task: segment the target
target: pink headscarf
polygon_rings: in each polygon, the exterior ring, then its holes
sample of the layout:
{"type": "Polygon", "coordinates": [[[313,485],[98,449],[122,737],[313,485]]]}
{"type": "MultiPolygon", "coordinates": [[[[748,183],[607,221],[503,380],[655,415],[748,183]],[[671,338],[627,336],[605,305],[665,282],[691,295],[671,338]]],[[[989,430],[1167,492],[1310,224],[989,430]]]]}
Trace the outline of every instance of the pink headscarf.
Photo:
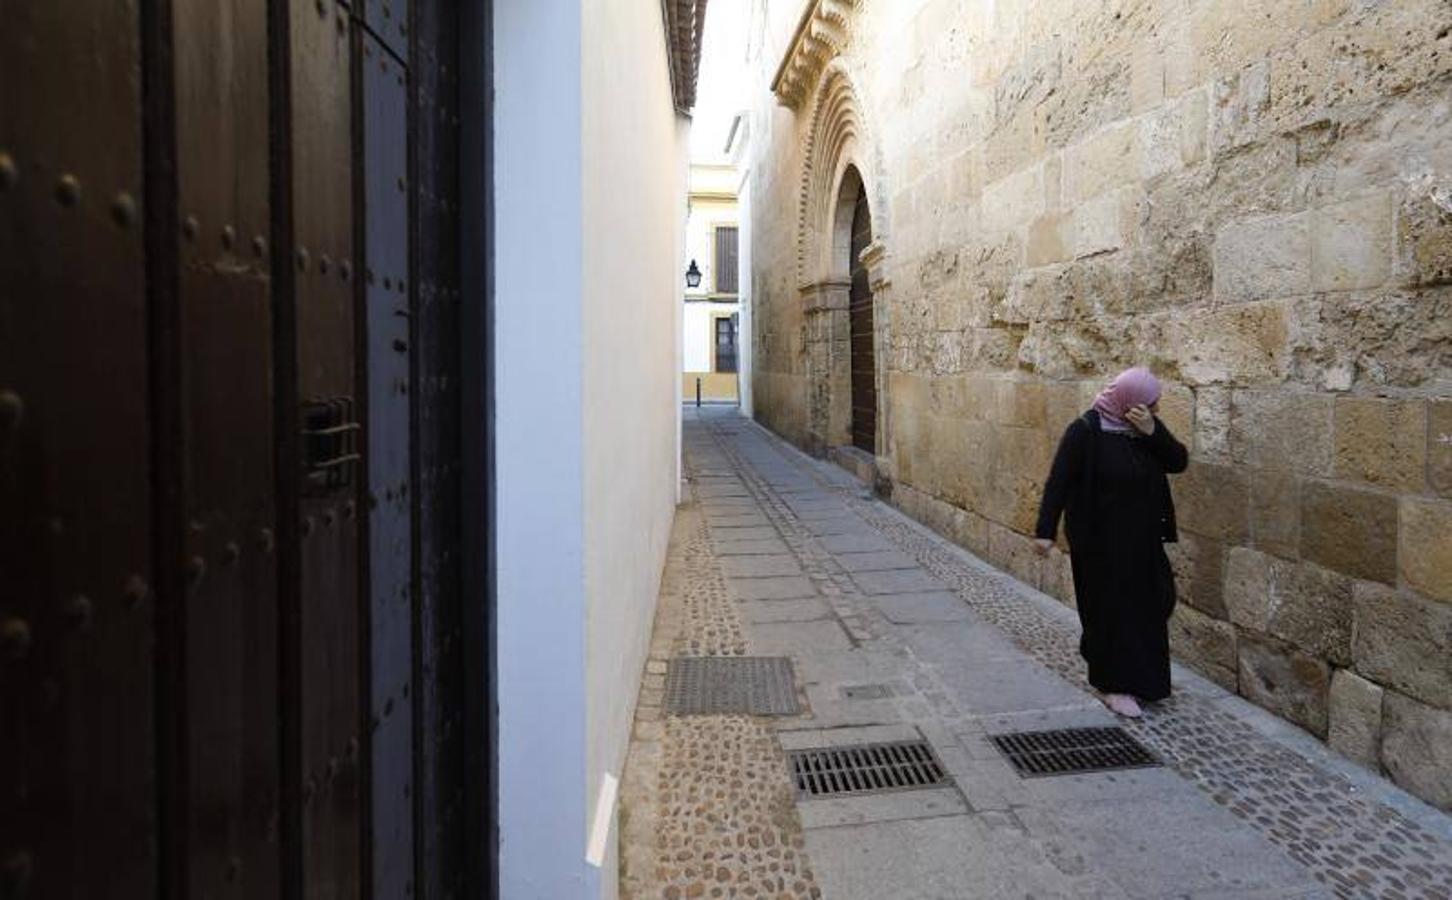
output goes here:
{"type": "Polygon", "coordinates": [[[1100,415],[1103,429],[1109,431],[1128,431],[1131,427],[1124,417],[1129,408],[1139,405],[1149,406],[1157,402],[1161,394],[1161,387],[1157,378],[1146,367],[1134,367],[1119,373],[1096,398],[1093,407],[1100,415]]]}

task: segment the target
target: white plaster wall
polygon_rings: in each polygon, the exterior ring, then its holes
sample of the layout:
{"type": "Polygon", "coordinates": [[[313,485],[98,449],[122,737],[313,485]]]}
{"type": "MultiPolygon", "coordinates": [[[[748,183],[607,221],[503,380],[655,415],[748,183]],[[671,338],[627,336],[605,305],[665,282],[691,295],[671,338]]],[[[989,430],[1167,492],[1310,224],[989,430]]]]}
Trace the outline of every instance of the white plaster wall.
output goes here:
{"type": "MultiPolygon", "coordinates": [[[[676,433],[678,412],[677,315],[681,277],[676,256],[682,199],[675,174],[686,148],[679,140],[669,78],[665,35],[659,0],[584,0],[583,9],[583,170],[584,271],[590,273],[583,294],[583,383],[586,628],[586,810],[592,815],[604,773],[619,777],[627,750],[636,695],[644,665],[676,498],[676,433]]],[[[598,896],[614,896],[617,881],[613,852],[599,876],[598,896]]]]}
{"type": "Polygon", "coordinates": [[[739,401],[743,415],[749,417],[753,416],[752,367],[752,336],[751,245],[751,199],[748,175],[743,172],[738,197],[738,214],[740,218],[739,280],[740,290],[739,299],[738,358],[738,383],[739,401]]]}
{"type": "Polygon", "coordinates": [[[582,235],[581,156],[581,20],[579,0],[495,0],[495,307],[497,579],[500,871],[502,896],[512,898],[567,898],[592,896],[584,862],[587,811],[585,530],[583,520],[585,433],[581,426],[584,325],[581,314],[582,235]]]}
{"type": "Polygon", "coordinates": [[[495,0],[495,290],[500,803],[502,896],[513,898],[613,898],[617,884],[614,828],[601,868],[586,864],[587,845],[604,774],[620,776],[678,490],[679,294],[685,178],[681,159],[685,135],[672,104],[660,4],[655,0],[495,0]]]}
{"type": "Polygon", "coordinates": [[[687,303],[684,307],[684,372],[704,372],[711,371],[711,346],[712,310],[733,308],[723,304],[701,303],[687,303]]]}

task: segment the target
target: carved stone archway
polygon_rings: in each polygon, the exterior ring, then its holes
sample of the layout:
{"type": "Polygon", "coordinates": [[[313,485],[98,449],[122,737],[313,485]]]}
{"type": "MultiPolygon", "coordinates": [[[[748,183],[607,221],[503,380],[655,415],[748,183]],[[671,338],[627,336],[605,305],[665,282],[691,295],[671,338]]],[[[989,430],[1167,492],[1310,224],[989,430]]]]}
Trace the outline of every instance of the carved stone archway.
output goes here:
{"type": "MultiPolygon", "coordinates": [[[[807,389],[807,431],[811,450],[820,454],[851,444],[851,322],[849,312],[850,273],[855,261],[850,257],[852,212],[860,193],[865,195],[872,215],[874,241],[859,257],[867,267],[873,293],[877,396],[885,399],[887,329],[884,237],[888,227],[887,207],[860,103],[844,61],[837,57],[821,68],[804,145],[797,234],[797,279],[804,312],[807,389]]],[[[885,454],[885,404],[878,403],[876,458],[885,454]]]]}

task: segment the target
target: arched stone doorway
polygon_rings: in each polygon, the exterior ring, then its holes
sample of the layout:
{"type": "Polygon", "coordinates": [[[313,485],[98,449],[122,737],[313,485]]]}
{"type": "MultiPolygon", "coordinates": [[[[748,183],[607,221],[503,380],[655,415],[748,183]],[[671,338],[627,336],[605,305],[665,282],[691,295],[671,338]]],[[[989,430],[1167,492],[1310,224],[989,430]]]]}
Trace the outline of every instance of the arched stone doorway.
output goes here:
{"type": "Polygon", "coordinates": [[[849,169],[844,179],[838,213],[846,223],[848,252],[846,261],[850,284],[848,297],[850,390],[851,413],[850,424],[851,445],[876,456],[877,403],[876,364],[873,295],[868,267],[862,260],[863,254],[872,243],[872,224],[868,198],[856,169],[849,169]],[[848,193],[856,193],[849,200],[848,193]]]}
{"type": "Polygon", "coordinates": [[[859,104],[844,66],[838,60],[828,65],[818,88],[805,148],[798,239],[798,277],[803,304],[804,372],[806,379],[806,444],[813,452],[830,455],[867,477],[884,452],[885,412],[878,403],[883,395],[881,353],[886,341],[883,307],[888,283],[885,275],[881,192],[870,144],[865,138],[859,104]]]}

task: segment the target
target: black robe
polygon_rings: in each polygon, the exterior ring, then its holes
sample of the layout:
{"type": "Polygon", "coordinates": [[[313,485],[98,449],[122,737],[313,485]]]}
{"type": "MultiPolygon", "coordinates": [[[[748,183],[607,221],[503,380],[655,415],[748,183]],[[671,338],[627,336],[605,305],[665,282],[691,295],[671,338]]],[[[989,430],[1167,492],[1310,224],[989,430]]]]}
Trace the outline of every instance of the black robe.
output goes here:
{"type": "Polygon", "coordinates": [[[1151,702],[1171,693],[1167,623],[1175,603],[1173,576],[1162,543],[1177,540],[1176,522],[1166,474],[1182,472],[1188,464],[1187,450],[1157,418],[1153,435],[1102,431],[1098,414],[1092,410],[1075,420],[1062,437],[1043,495],[1036,532],[1039,538],[1054,539],[1060,514],[1064,513],[1078,613],[1082,628],[1080,650],[1088,665],[1090,683],[1102,692],[1129,694],[1151,702]]]}

